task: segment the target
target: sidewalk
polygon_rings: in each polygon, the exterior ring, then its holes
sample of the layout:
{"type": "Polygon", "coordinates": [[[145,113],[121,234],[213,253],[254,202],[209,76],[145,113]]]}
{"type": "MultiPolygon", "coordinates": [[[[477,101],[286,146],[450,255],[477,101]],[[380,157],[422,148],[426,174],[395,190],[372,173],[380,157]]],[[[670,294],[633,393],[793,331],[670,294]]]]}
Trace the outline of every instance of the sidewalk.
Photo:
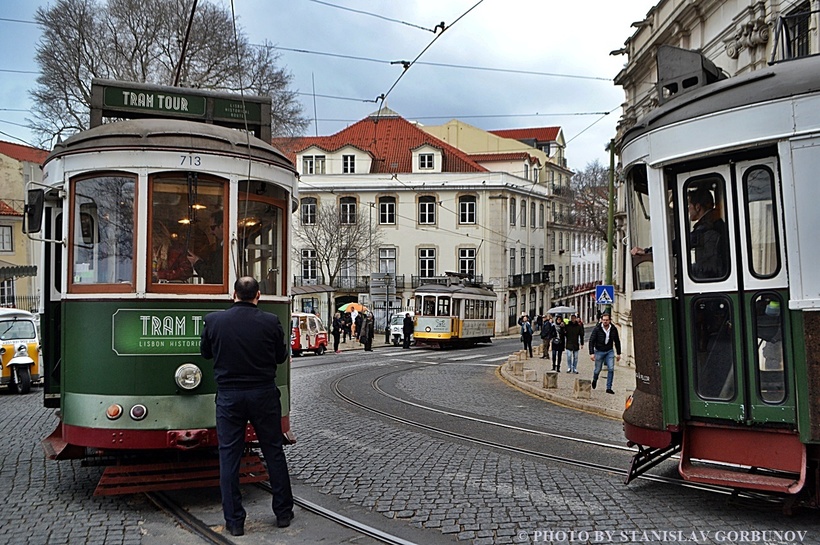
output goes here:
{"type": "Polygon", "coordinates": [[[592,380],[594,365],[585,347],[579,352],[578,365],[578,374],[566,374],[566,353],[562,356],[561,372],[556,374],[557,388],[544,389],[544,374],[552,370],[552,359],[541,359],[540,346],[534,347],[534,357],[530,358],[521,351],[515,352],[499,369],[499,374],[502,379],[514,387],[556,403],[569,407],[599,414],[618,419],[622,417],[626,399],[633,393],[635,386],[634,369],[616,364],[614,370],[613,385],[614,395],[606,393],[607,371],[605,365],[597,382],[597,389],[590,391],[590,399],[575,398],[574,391],[576,379],[592,380]],[[515,374],[513,362],[520,359],[523,364],[523,370],[534,371],[534,379],[525,381],[525,377],[532,379],[533,373],[515,374]]]}

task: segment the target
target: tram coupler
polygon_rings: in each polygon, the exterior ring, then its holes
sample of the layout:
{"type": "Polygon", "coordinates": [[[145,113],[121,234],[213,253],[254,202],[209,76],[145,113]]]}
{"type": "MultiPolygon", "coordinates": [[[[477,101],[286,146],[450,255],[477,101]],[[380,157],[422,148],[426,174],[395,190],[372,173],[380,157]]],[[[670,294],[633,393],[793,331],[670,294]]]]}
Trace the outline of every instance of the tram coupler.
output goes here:
{"type": "Polygon", "coordinates": [[[625,482],[628,485],[634,479],[673,455],[677,453],[681,450],[681,444],[673,444],[663,448],[654,448],[638,445],[638,452],[633,456],[625,482]]]}

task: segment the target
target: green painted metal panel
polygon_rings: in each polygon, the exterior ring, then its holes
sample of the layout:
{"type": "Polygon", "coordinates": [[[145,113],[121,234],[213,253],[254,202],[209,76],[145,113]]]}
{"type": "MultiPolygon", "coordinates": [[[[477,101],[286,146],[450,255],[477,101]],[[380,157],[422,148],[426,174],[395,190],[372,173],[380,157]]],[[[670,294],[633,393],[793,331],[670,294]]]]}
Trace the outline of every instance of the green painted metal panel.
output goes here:
{"type": "Polygon", "coordinates": [[[680,370],[682,360],[679,356],[680,352],[677,346],[673,301],[669,299],[658,299],[657,304],[658,338],[660,357],[660,368],[662,384],[663,410],[663,418],[665,426],[672,426],[680,424],[681,418],[681,406],[680,393],[682,389],[682,376],[680,370]]]}
{"type": "Polygon", "coordinates": [[[122,86],[105,86],[103,95],[104,107],[123,111],[140,112],[159,112],[168,113],[194,119],[204,118],[206,111],[206,98],[202,96],[196,96],[191,94],[170,92],[164,90],[158,91],[122,86]]]}
{"type": "Polygon", "coordinates": [[[189,429],[210,428],[215,427],[215,411],[214,394],[158,396],[152,395],[104,395],[64,393],[66,408],[63,412],[63,420],[65,424],[87,427],[107,429],[151,430],[189,429]],[[144,420],[136,421],[129,417],[128,412],[136,404],[142,404],[148,409],[144,420]],[[119,403],[124,409],[123,415],[114,421],[106,418],[106,409],[113,403],[119,403]]]}

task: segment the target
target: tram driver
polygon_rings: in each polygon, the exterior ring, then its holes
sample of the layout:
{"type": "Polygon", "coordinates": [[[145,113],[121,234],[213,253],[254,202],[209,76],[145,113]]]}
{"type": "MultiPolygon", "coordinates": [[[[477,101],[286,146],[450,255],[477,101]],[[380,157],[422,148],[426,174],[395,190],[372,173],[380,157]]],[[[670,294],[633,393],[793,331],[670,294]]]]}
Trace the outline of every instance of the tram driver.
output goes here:
{"type": "Polygon", "coordinates": [[[725,278],[728,274],[728,236],[726,223],[720,216],[715,207],[714,196],[708,187],[700,186],[687,193],[688,207],[687,212],[691,228],[690,239],[691,273],[694,280],[715,280],[725,278]]]}

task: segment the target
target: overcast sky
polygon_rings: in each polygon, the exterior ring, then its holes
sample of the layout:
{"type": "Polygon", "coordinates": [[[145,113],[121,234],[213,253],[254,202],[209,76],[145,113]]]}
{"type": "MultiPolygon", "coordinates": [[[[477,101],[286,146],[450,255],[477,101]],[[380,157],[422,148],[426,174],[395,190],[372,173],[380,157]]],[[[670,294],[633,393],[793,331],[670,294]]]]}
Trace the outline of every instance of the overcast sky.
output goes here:
{"type": "MultiPolygon", "coordinates": [[[[430,46],[389,93],[386,104],[405,118],[434,126],[456,118],[487,130],[518,127],[562,126],[567,143],[568,166],[577,171],[596,159],[609,164],[605,146],[614,133],[624,95],[611,81],[626,62],[626,56],[610,56],[634,31],[630,23],[643,19],[657,0],[485,0],[468,12],[479,0],[233,0],[239,22],[253,44],[267,40],[282,48],[280,63],[290,71],[306,117],[319,119],[306,130],[309,135],[329,135],[363,118],[378,108],[374,100],[394,86],[404,68],[389,61],[411,61],[430,46]],[[448,29],[437,38],[430,30],[443,21],[448,29]]],[[[34,86],[37,68],[33,54],[41,32],[35,24],[7,20],[32,21],[37,6],[50,4],[41,0],[6,0],[0,3],[0,139],[15,142],[35,140],[25,126],[31,102],[27,92],[34,86]]],[[[231,10],[230,0],[211,0],[231,10]]]]}

